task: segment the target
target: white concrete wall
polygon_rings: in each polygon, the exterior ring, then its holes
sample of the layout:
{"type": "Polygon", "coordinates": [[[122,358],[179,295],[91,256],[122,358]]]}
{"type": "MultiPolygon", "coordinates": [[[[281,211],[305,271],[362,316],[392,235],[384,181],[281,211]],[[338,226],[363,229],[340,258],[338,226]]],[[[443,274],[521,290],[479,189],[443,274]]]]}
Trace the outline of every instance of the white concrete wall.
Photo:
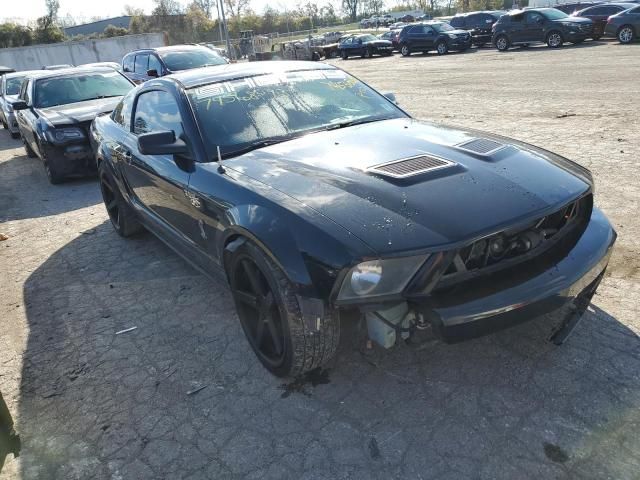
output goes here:
{"type": "Polygon", "coordinates": [[[52,44],[35,45],[24,47],[0,49],[0,65],[11,67],[18,71],[40,69],[45,65],[64,64],[77,65],[102,61],[113,61],[121,63],[123,56],[130,51],[142,48],[160,47],[164,45],[164,35],[160,33],[151,33],[147,34],[131,35],[118,37],[92,40],[76,41],[52,44]]]}

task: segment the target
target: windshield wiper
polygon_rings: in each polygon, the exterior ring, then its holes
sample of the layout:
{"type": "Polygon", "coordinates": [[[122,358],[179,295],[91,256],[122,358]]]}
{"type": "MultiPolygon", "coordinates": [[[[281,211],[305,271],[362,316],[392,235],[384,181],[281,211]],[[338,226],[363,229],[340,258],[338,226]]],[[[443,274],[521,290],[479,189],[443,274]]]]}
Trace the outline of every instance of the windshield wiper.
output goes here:
{"type": "Polygon", "coordinates": [[[291,138],[281,138],[279,139],[271,139],[259,141],[250,144],[238,149],[222,153],[221,155],[223,159],[225,159],[245,154],[252,151],[289,140],[291,138]]]}
{"type": "Polygon", "coordinates": [[[376,122],[391,119],[397,117],[383,117],[381,118],[370,118],[358,119],[344,122],[340,122],[328,125],[325,129],[330,130],[339,129],[363,124],[376,122]]]}
{"type": "Polygon", "coordinates": [[[97,99],[103,99],[108,98],[119,97],[123,95],[115,94],[117,95],[104,95],[93,97],[85,100],[83,101],[87,101],[97,99]]]}

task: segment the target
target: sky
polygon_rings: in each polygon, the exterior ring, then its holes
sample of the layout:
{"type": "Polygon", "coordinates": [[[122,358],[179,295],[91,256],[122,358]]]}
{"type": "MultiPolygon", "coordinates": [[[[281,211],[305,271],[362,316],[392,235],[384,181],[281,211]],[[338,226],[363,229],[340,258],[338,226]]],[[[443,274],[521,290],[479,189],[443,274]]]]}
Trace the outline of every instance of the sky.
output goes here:
{"type": "MultiPolygon", "coordinates": [[[[59,16],[63,18],[68,14],[80,20],[90,21],[91,17],[115,17],[123,14],[125,5],[131,5],[135,7],[144,9],[149,14],[153,7],[153,0],[60,0],[59,16]]],[[[27,23],[45,14],[45,0],[0,0],[0,22],[9,21],[17,21],[21,23],[27,23]]],[[[261,12],[268,3],[277,8],[293,8],[300,0],[251,0],[251,6],[256,12],[261,12]]],[[[186,5],[188,0],[178,0],[186,5]]]]}

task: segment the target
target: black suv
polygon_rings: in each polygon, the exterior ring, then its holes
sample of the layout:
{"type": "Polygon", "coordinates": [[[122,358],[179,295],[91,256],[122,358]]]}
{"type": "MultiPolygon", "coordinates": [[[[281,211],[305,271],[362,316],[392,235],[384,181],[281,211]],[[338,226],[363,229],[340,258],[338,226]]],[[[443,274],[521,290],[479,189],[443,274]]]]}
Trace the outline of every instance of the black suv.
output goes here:
{"type": "Polygon", "coordinates": [[[403,56],[407,56],[416,51],[426,53],[431,50],[435,50],[440,55],[446,54],[450,50],[456,50],[463,51],[471,47],[471,35],[465,30],[456,29],[447,23],[441,22],[425,22],[405,26],[400,33],[398,40],[400,47],[400,51],[403,56]]]}
{"type": "Polygon", "coordinates": [[[558,48],[566,41],[577,44],[592,36],[593,22],[588,19],[577,17],[571,17],[557,9],[551,8],[537,8],[520,11],[514,11],[502,16],[494,26],[494,31],[492,42],[499,51],[506,51],[513,45],[526,45],[542,41],[552,48],[558,48]]]}
{"type": "Polygon", "coordinates": [[[473,45],[482,46],[491,42],[492,36],[492,30],[493,24],[497,22],[500,17],[506,13],[505,11],[476,11],[478,12],[463,13],[457,15],[450,20],[450,25],[455,28],[469,31],[471,35],[473,45]]]}

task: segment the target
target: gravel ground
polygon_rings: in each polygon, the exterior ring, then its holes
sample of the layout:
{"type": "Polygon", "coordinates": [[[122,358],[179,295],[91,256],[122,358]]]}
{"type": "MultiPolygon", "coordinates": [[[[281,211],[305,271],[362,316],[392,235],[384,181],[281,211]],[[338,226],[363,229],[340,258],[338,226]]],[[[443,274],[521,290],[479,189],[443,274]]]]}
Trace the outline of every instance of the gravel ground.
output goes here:
{"type": "Polygon", "coordinates": [[[205,279],[149,234],[133,240],[119,239],[108,223],[96,183],[91,179],[50,186],[38,161],[26,157],[19,143],[0,131],[0,231],[10,238],[0,243],[0,388],[22,435],[23,449],[20,459],[8,458],[0,479],[312,478],[495,479],[559,478],[630,479],[640,477],[640,353],[638,303],[640,296],[639,113],[640,43],[629,47],[601,41],[554,51],[539,47],[499,54],[491,49],[439,57],[433,55],[334,62],[381,90],[395,90],[401,105],[415,116],[512,136],[554,150],[592,169],[597,183],[596,202],[611,219],[620,235],[608,272],[584,319],[566,345],[557,348],[545,341],[551,319],[545,318],[484,338],[452,346],[435,343],[367,351],[356,331],[345,333],[336,361],[325,374],[285,383],[267,374],[250,351],[237,320],[227,287],[205,279]]]}

